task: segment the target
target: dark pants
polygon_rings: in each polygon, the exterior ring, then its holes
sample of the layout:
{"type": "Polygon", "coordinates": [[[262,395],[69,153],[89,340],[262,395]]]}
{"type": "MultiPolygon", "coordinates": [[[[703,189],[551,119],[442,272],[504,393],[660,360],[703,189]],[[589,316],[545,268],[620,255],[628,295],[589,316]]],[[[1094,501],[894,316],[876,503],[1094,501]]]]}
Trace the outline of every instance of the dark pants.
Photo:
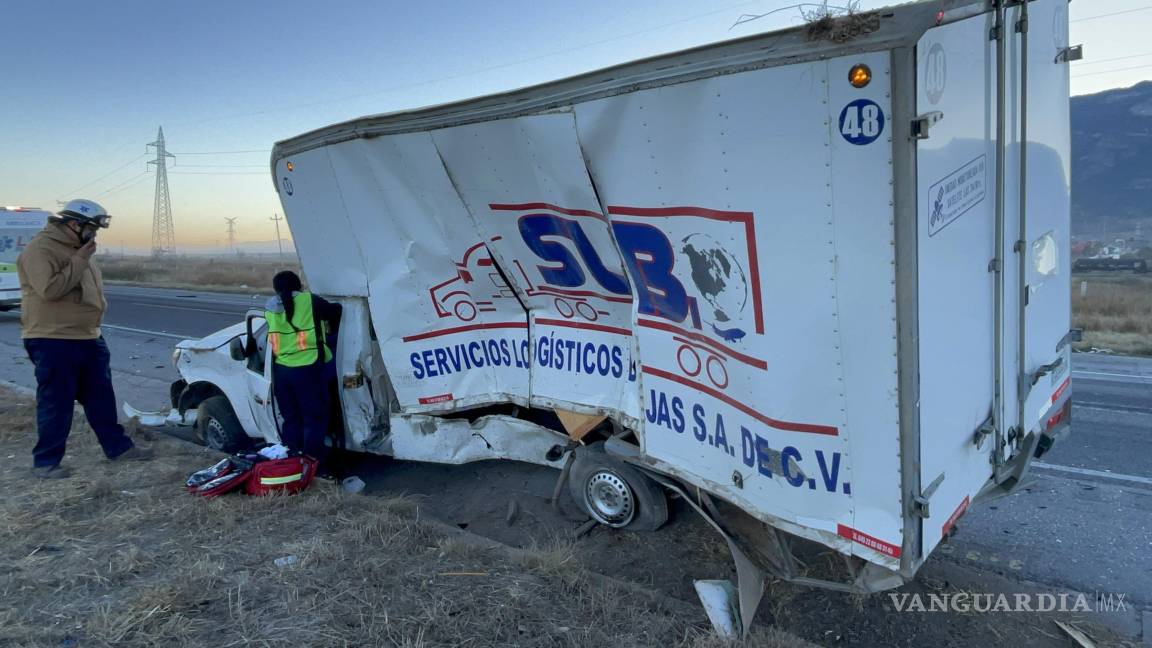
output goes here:
{"type": "Polygon", "coordinates": [[[328,430],[329,398],[326,367],[313,364],[301,367],[287,367],[274,363],[273,376],[274,395],[281,414],[284,420],[281,432],[281,442],[292,449],[300,451],[324,464],[329,452],[326,442],[328,430]]]}
{"type": "Polygon", "coordinates": [[[64,456],[73,418],[74,403],[79,402],[107,457],[112,459],[132,448],[133,444],[118,421],[115,396],[111,379],[109,350],[103,338],[90,340],[71,340],[36,338],[24,340],[25,349],[34,365],[37,382],[37,419],[38,441],[33,450],[34,465],[38,467],[59,465],[64,456]]]}

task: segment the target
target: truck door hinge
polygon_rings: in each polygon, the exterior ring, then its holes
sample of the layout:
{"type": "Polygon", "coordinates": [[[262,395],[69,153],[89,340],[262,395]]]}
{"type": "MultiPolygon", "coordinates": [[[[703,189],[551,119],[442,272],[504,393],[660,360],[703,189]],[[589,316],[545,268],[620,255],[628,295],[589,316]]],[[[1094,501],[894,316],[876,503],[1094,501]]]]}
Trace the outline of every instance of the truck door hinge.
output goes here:
{"type": "Polygon", "coordinates": [[[1064,356],[1060,356],[1055,361],[1041,366],[1027,378],[1029,388],[1033,386],[1043,377],[1056,371],[1063,366],[1064,360],[1064,356]]]}
{"type": "Polygon", "coordinates": [[[1016,240],[1013,246],[1013,252],[1018,254],[1024,251],[1026,246],[1026,242],[1022,240],[1016,240]]]}
{"type": "Polygon", "coordinates": [[[914,139],[929,139],[929,129],[939,122],[945,117],[942,111],[933,111],[916,117],[913,121],[912,126],[912,135],[914,139]]]}
{"type": "Polygon", "coordinates": [[[985,439],[993,435],[995,431],[992,414],[976,429],[973,435],[973,442],[977,449],[981,450],[985,439]]]}
{"type": "Polygon", "coordinates": [[[930,518],[930,500],[933,495],[945,478],[945,473],[940,473],[931,483],[927,488],[922,490],[920,494],[913,497],[913,507],[916,514],[923,518],[930,518]]]}
{"type": "Polygon", "coordinates": [[[1016,33],[1028,33],[1028,18],[1022,18],[1016,22],[1014,28],[1016,33]]]}
{"type": "Polygon", "coordinates": [[[988,272],[997,273],[1000,271],[1000,263],[998,258],[994,258],[989,261],[988,266],[988,272]]]}
{"type": "Polygon", "coordinates": [[[1054,62],[1057,63],[1069,63],[1073,61],[1080,61],[1083,57],[1083,49],[1082,45],[1076,45],[1067,47],[1061,50],[1057,55],[1054,62]]]}
{"type": "Polygon", "coordinates": [[[1000,39],[1002,31],[1002,27],[998,25],[991,28],[989,34],[989,41],[996,41],[1000,39]]]}

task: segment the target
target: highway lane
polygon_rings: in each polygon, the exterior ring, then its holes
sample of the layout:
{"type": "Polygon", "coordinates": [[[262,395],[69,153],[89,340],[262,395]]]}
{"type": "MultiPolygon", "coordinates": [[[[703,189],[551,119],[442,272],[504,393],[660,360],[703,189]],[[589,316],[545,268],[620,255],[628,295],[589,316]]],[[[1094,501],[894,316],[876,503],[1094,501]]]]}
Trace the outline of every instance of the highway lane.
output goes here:
{"type": "Polygon", "coordinates": [[[108,286],[105,291],[109,304],[105,320],[106,325],[188,337],[201,337],[243,320],[246,311],[250,309],[262,309],[267,297],[259,294],[233,294],[122,286],[108,286]]]}

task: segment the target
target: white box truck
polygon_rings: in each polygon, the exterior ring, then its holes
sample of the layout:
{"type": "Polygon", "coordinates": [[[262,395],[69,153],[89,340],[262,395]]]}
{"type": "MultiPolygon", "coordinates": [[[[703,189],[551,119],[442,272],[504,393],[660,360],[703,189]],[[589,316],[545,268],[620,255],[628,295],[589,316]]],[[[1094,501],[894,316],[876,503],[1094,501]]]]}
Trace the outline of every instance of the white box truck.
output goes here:
{"type": "MultiPolygon", "coordinates": [[[[972,504],[1018,486],[1032,458],[1068,427],[1070,410],[1069,97],[1066,0],[920,2],[701,47],[508,93],[333,125],[275,145],[272,174],[312,290],[345,305],[337,357],[347,446],[411,460],[456,463],[497,457],[564,467],[571,491],[594,519],[612,526],[653,529],[665,519],[665,492],[678,490],[731,540],[752,601],[758,568],[797,581],[866,592],[891,587],[911,578],[972,504]],[[797,536],[844,554],[847,574],[842,581],[811,577],[790,556],[797,536]]],[[[218,448],[244,437],[277,438],[260,313],[250,313],[248,323],[178,347],[176,359],[184,378],[172,391],[179,421],[199,405],[198,426],[218,448]]]]}
{"type": "Polygon", "coordinates": [[[21,302],[21,294],[16,265],[16,260],[32,237],[43,228],[50,213],[40,209],[10,206],[0,208],[0,311],[6,311],[18,308],[21,302]]]}

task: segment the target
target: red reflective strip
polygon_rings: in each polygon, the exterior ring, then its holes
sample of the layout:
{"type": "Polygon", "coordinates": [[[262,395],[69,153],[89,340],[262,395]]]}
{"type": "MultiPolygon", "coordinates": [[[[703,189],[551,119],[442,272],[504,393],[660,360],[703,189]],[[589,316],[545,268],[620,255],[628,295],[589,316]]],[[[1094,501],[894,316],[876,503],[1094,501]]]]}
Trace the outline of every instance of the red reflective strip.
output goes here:
{"type": "Polygon", "coordinates": [[[281,343],[280,338],[280,334],[276,332],[272,332],[269,337],[272,350],[274,355],[279,355],[281,343]]]}
{"type": "Polygon", "coordinates": [[[448,393],[439,395],[427,397],[420,397],[418,400],[420,404],[425,405],[447,402],[453,400],[453,394],[448,393]]]}
{"type": "Polygon", "coordinates": [[[304,351],[308,350],[307,336],[307,332],[302,330],[296,333],[296,340],[298,351],[304,351]]]}
{"type": "Polygon", "coordinates": [[[968,496],[965,497],[957,508],[945,522],[942,527],[941,536],[946,537],[959,518],[966,512],[969,506],[970,500],[968,496]]]}
{"type": "Polygon", "coordinates": [[[1064,381],[1061,385],[1051,397],[1051,402],[1054,403],[1061,397],[1065,390],[1069,387],[1070,383],[1070,376],[1064,380],[1064,381]]]}
{"type": "Polygon", "coordinates": [[[901,554],[901,548],[897,546],[856,530],[843,524],[838,524],[837,534],[840,536],[867,547],[887,556],[898,558],[901,554]]]}

